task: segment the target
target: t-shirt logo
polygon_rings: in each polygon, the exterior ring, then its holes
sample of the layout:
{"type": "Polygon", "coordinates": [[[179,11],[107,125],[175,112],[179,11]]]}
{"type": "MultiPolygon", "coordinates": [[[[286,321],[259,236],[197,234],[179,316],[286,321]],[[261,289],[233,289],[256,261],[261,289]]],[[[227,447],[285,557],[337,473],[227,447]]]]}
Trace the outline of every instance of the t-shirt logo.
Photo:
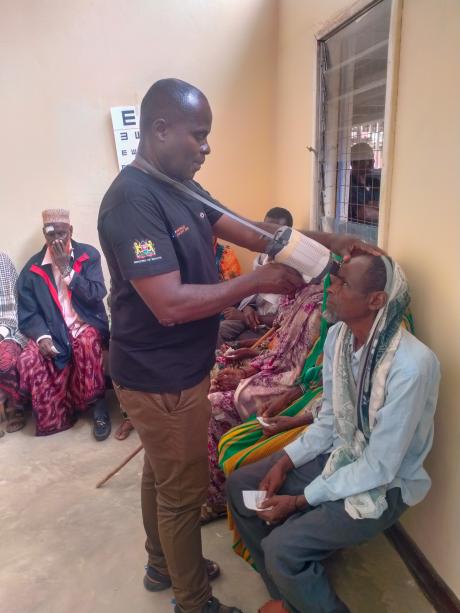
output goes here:
{"type": "Polygon", "coordinates": [[[154,244],[152,240],[142,239],[140,240],[135,240],[133,244],[133,248],[135,256],[137,260],[142,260],[156,256],[156,252],[154,244]]]}

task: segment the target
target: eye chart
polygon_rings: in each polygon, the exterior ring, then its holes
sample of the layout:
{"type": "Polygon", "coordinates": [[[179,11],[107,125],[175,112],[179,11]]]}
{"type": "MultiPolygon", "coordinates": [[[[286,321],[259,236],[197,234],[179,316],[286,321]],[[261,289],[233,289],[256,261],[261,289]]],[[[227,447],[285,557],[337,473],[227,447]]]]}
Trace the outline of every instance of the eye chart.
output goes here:
{"type": "Polygon", "coordinates": [[[116,148],[119,168],[119,171],[132,162],[136,154],[140,137],[138,115],[139,117],[138,108],[134,106],[120,106],[111,108],[111,114],[116,148]]]}

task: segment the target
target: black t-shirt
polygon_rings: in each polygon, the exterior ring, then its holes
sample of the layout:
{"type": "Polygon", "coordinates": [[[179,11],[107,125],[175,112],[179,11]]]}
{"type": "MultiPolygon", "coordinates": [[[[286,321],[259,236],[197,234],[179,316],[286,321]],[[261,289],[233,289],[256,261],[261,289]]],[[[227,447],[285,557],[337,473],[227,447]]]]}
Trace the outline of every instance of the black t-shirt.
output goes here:
{"type": "MultiPolygon", "coordinates": [[[[213,245],[212,225],[218,220],[221,214],[165,183],[129,165],[116,178],[104,196],[99,212],[98,227],[100,242],[108,264],[112,282],[111,305],[112,320],[110,348],[110,374],[116,382],[130,389],[159,393],[176,392],[192,387],[201,381],[213,366],[219,315],[170,327],[161,325],[130,283],[132,279],[180,271],[182,284],[214,284],[218,282],[213,245]]],[[[187,185],[212,200],[210,196],[194,181],[187,185]]]]}

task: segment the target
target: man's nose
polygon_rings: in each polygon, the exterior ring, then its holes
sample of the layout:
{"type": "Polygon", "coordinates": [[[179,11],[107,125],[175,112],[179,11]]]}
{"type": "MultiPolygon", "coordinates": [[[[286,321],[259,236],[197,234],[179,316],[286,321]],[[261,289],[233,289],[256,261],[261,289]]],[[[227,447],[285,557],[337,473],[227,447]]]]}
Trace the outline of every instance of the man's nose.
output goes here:
{"type": "Polygon", "coordinates": [[[209,155],[211,151],[208,141],[206,140],[200,147],[200,152],[204,155],[209,155]]]}

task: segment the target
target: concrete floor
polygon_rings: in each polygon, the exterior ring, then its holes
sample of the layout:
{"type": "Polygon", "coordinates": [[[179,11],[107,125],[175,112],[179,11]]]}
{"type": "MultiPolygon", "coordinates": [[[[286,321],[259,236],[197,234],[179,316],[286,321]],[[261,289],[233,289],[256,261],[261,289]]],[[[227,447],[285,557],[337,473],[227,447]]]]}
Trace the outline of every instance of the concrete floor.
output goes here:
{"type": "MultiPolygon", "coordinates": [[[[103,443],[96,443],[92,437],[90,419],[82,419],[69,431],[49,437],[35,438],[33,421],[30,417],[26,430],[13,434],[6,434],[0,441],[0,519],[1,533],[0,556],[0,613],[148,613],[172,613],[172,590],[156,594],[147,593],[141,584],[145,560],[139,498],[139,484],[142,462],[141,453],[101,489],[95,490],[95,484],[138,445],[137,435],[133,434],[124,442],[116,441],[113,436],[103,443]]],[[[337,590],[354,613],[397,613],[434,611],[387,540],[382,536],[368,544],[339,554],[328,565],[337,590]]],[[[214,584],[214,592],[224,603],[238,606],[246,613],[255,613],[268,596],[258,574],[232,552],[226,522],[222,520],[203,528],[204,555],[220,562],[223,574],[214,584]]],[[[114,429],[119,421],[118,411],[113,410],[114,429]]]]}

